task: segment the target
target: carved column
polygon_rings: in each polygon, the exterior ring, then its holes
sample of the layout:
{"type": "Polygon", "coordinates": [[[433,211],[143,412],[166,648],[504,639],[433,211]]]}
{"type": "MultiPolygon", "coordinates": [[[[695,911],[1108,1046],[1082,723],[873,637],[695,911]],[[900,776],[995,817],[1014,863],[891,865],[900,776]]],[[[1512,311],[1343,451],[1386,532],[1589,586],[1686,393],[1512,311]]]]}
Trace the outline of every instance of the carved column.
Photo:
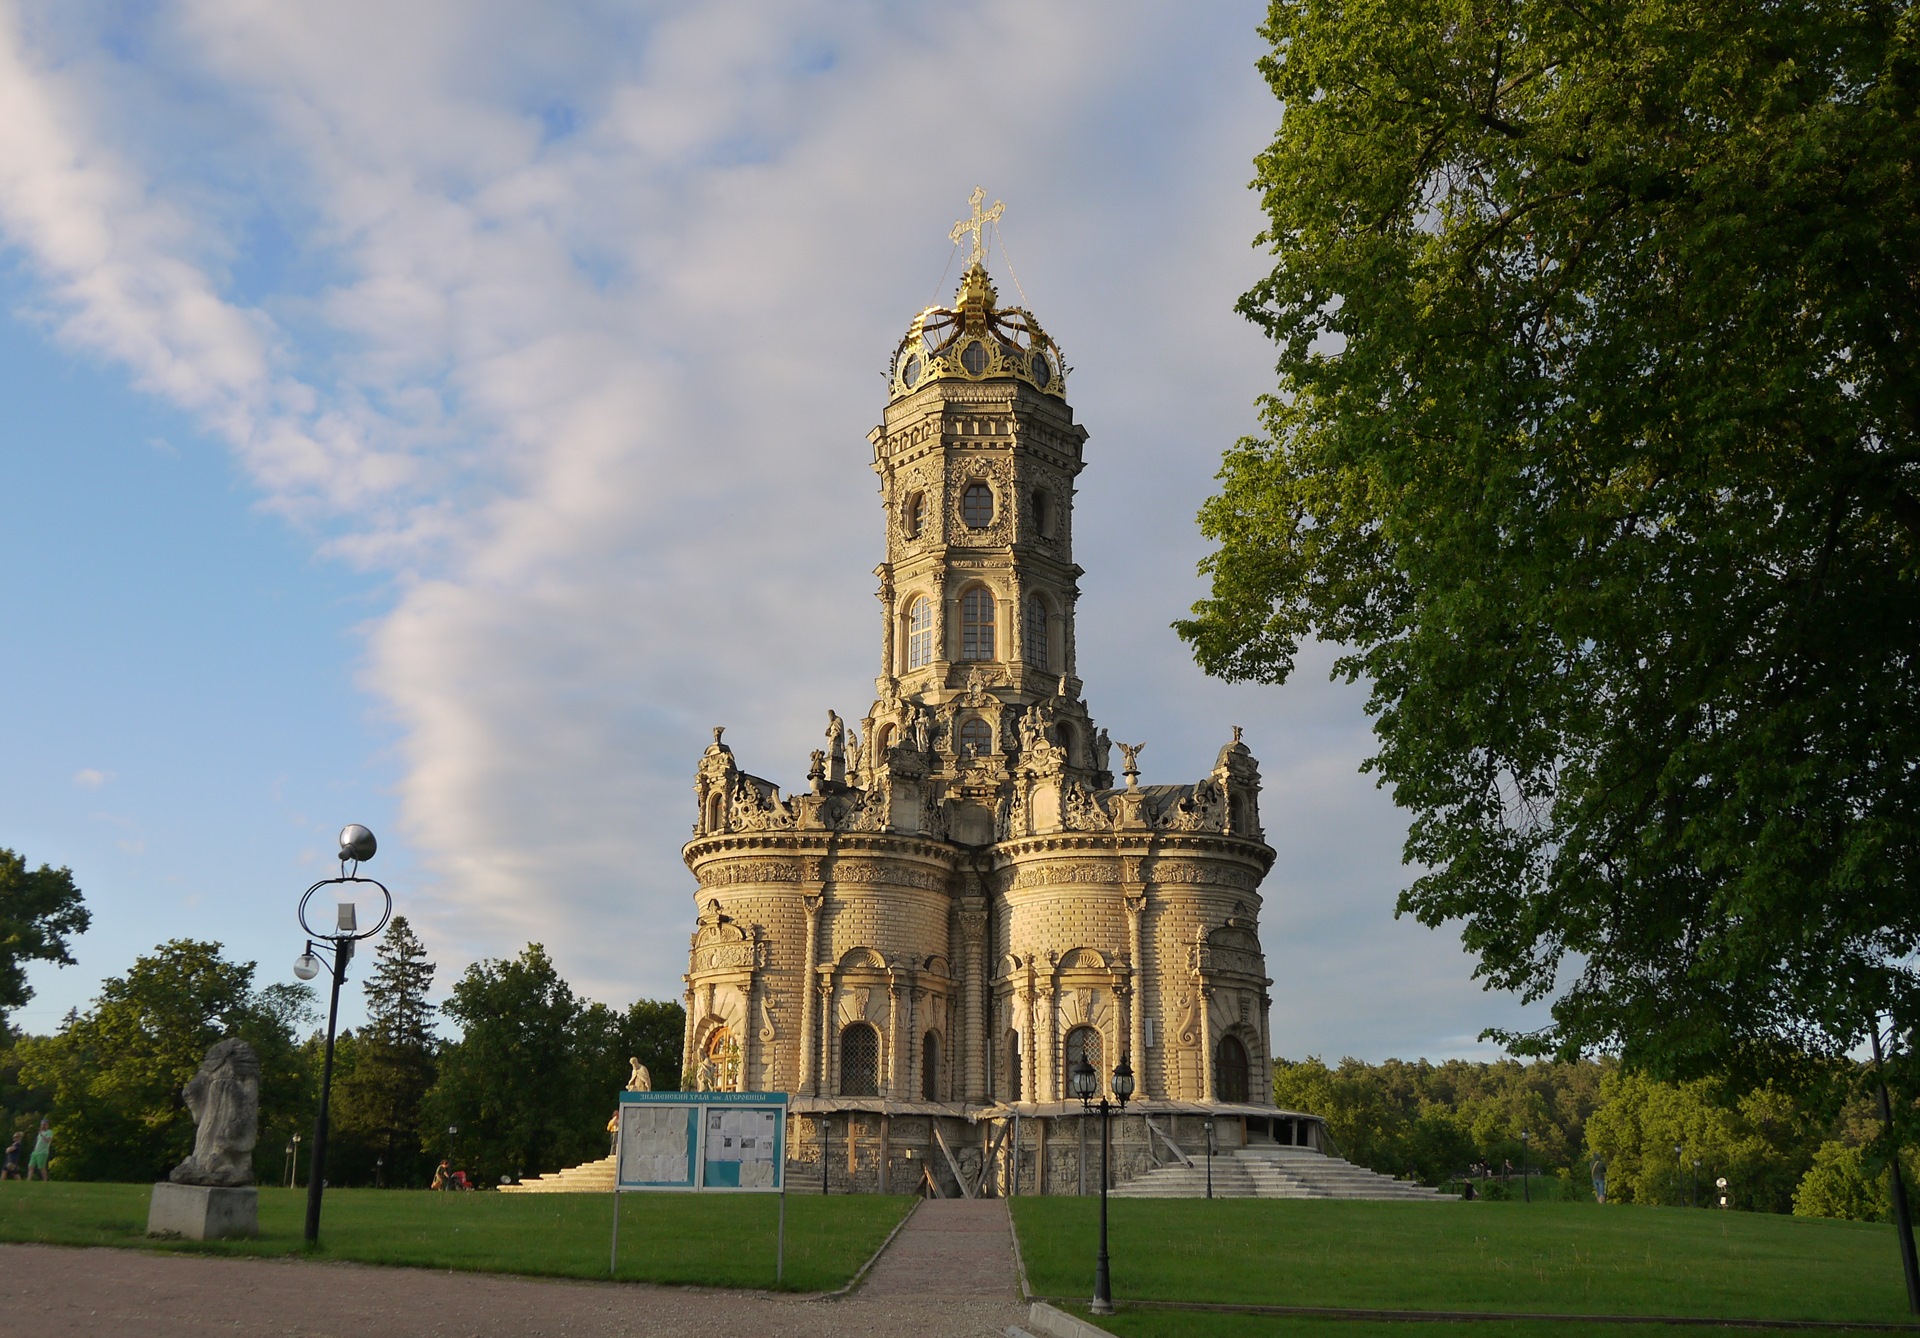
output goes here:
{"type": "Polygon", "coordinates": [[[1081,592],[1075,587],[1065,592],[1062,600],[1066,623],[1063,628],[1063,673],[1070,678],[1077,677],[1077,648],[1076,643],[1077,601],[1081,592]]]}
{"type": "Polygon", "coordinates": [[[1261,1053],[1259,1072],[1264,1075],[1259,1084],[1260,1099],[1262,1103],[1271,1101],[1273,1092],[1272,1081],[1273,1072],[1269,1024],[1269,1015],[1272,999],[1263,989],[1259,999],[1259,1029],[1261,1053]]]}
{"type": "Polygon", "coordinates": [[[946,592],[947,574],[943,566],[931,575],[932,592],[930,598],[933,617],[932,636],[933,640],[934,662],[939,671],[937,679],[940,686],[944,687],[946,670],[953,657],[948,642],[949,623],[946,592]]]}
{"type": "Polygon", "coordinates": [[[885,1094],[889,1100],[901,1100],[902,1061],[905,1042],[902,1025],[901,983],[895,970],[889,966],[888,977],[889,1011],[888,1016],[889,1048],[885,1094]]]}
{"type": "Polygon", "coordinates": [[[1142,1098],[1165,1094],[1163,1085],[1150,1083],[1148,1072],[1149,1065],[1144,1040],[1144,1012],[1148,1004],[1147,997],[1148,979],[1143,958],[1143,917],[1147,899],[1143,891],[1127,895],[1129,939],[1129,971],[1133,998],[1129,1021],[1129,1043],[1139,1091],[1142,1098]]]}
{"type": "Polygon", "coordinates": [[[983,1013],[983,947],[987,913],[983,901],[977,904],[963,905],[958,913],[962,945],[962,973],[964,1082],[963,1099],[972,1102],[984,1101],[986,1097],[986,1074],[985,1069],[987,1020],[983,1013]]]}
{"type": "Polygon", "coordinates": [[[1201,1055],[1202,1099],[1209,1103],[1217,1101],[1215,1079],[1212,1004],[1215,989],[1209,984],[1201,983],[1198,988],[1199,996],[1201,1055]]]}
{"type": "Polygon", "coordinates": [[[897,677],[900,667],[897,657],[896,637],[898,633],[899,613],[895,606],[895,590],[890,566],[883,564],[875,570],[881,581],[877,596],[883,607],[883,656],[882,677],[889,681],[897,677]]]}
{"type": "Polygon", "coordinates": [[[695,1029],[698,1020],[694,1008],[695,996],[691,981],[691,976],[683,977],[687,987],[683,995],[683,1004],[685,1019],[683,1030],[682,1075],[695,1066],[695,1059],[693,1050],[695,1029]]]}
{"type": "Polygon", "coordinates": [[[1022,1033],[1021,1053],[1018,1057],[1021,1069],[1020,1099],[1027,1102],[1037,1101],[1037,1047],[1036,997],[1030,963],[1020,981],[1018,992],[1021,1014],[1016,1029],[1022,1033]]]}
{"type": "Polygon", "coordinates": [[[1038,1093],[1035,1099],[1043,1101],[1058,1101],[1063,1099],[1058,1084],[1059,1051],[1058,1016],[1056,985],[1050,964],[1047,976],[1036,983],[1042,1014],[1040,1044],[1038,1093]]]}
{"type": "Polygon", "coordinates": [[[804,972],[800,985],[803,1012],[800,1043],[799,1089],[819,1096],[819,1071],[816,1063],[820,1020],[814,1000],[817,963],[819,916],[824,897],[816,894],[802,897],[806,920],[804,951],[804,972]]]}
{"type": "Polygon", "coordinates": [[[818,1010],[822,1020],[820,1049],[814,1095],[821,1095],[823,1090],[837,1087],[836,1076],[833,1071],[834,1029],[831,1009],[834,993],[834,983],[829,975],[820,981],[818,988],[818,1010]]]}

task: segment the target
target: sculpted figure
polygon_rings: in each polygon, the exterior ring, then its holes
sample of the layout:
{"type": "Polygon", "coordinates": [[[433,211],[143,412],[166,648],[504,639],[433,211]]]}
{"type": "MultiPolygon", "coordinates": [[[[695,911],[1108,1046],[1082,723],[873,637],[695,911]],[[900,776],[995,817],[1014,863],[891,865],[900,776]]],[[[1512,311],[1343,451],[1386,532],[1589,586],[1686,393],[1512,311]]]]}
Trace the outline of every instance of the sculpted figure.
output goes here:
{"type": "Polygon", "coordinates": [[[917,707],[912,728],[915,750],[924,754],[931,749],[931,719],[925,707],[917,707]]]}
{"type": "Polygon", "coordinates": [[[250,1045],[234,1037],[213,1045],[182,1094],[197,1123],[194,1153],[172,1170],[169,1179],[175,1183],[233,1187],[253,1184],[252,1153],[257,1141],[260,1064],[250,1045]]]}
{"type": "Polygon", "coordinates": [[[1138,774],[1137,757],[1144,747],[1144,743],[1130,745],[1122,743],[1118,744],[1123,756],[1123,770],[1125,774],[1133,776],[1138,774]]]}
{"type": "Polygon", "coordinates": [[[1105,727],[1097,731],[1093,745],[1094,771],[1109,771],[1111,741],[1105,727]]]}
{"type": "Polygon", "coordinates": [[[649,1068],[635,1057],[630,1057],[631,1075],[625,1090],[633,1092],[648,1092],[652,1090],[649,1068]]]}

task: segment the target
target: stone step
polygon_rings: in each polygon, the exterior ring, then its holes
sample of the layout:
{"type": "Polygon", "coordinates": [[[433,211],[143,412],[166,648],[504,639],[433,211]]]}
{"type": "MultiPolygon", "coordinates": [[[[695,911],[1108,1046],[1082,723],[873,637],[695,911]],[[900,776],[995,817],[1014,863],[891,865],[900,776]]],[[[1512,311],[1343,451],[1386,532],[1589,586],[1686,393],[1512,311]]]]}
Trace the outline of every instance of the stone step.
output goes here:
{"type": "Polygon", "coordinates": [[[609,1194],[613,1192],[617,1172],[615,1156],[610,1155],[600,1160],[565,1169],[551,1175],[527,1178],[516,1185],[500,1185],[501,1192],[539,1193],[598,1193],[609,1194]]]}
{"type": "MultiPolygon", "coordinates": [[[[1212,1170],[1213,1197],[1223,1198],[1419,1200],[1434,1201],[1447,1197],[1427,1187],[1394,1179],[1310,1149],[1262,1145],[1215,1155],[1212,1170]]],[[[1118,1198],[1197,1198],[1207,1194],[1207,1169],[1202,1159],[1193,1166],[1165,1165],[1129,1181],[1110,1192],[1118,1198]]]]}

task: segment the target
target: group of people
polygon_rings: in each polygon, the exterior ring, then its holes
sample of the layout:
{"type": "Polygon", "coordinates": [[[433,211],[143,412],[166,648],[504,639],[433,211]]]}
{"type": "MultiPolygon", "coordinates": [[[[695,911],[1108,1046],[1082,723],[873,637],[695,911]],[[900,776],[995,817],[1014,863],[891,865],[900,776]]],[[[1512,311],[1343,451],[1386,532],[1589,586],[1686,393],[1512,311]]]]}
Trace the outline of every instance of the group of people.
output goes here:
{"type": "Polygon", "coordinates": [[[52,1133],[49,1119],[43,1119],[40,1124],[33,1148],[27,1155],[24,1171],[21,1164],[24,1147],[25,1132],[16,1131],[0,1162],[0,1179],[32,1179],[36,1175],[43,1181],[47,1180],[52,1142],[52,1133]]]}

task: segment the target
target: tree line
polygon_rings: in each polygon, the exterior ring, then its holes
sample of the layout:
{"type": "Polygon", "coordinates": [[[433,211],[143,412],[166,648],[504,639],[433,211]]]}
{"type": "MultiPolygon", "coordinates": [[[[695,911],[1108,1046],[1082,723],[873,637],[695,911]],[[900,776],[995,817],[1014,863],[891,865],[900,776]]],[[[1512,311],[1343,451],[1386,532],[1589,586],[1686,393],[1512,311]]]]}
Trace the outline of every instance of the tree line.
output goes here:
{"type": "MultiPolygon", "coordinates": [[[[337,1037],[327,1181],[336,1185],[425,1186],[442,1156],[483,1184],[549,1172],[606,1155],[606,1124],[636,1056],[664,1089],[678,1086],[684,1013],[679,1003],[641,1000],[622,1011],[575,995],[540,944],[529,944],[517,957],[474,962],[438,1006],[429,999],[436,968],[407,918],[397,915],[375,946],[364,989],[367,1022],[337,1037]],[[437,1016],[459,1027],[452,1040],[439,1035],[437,1016]]],[[[265,1185],[306,1178],[324,1044],[315,992],[304,984],[258,982],[256,964],[231,962],[218,942],[178,939],[161,944],[103,985],[89,1009],[71,1011],[53,1035],[25,1035],[0,1021],[0,1137],[53,1120],[55,1178],[128,1181],[160,1180],[191,1151],[195,1128],[181,1093],[209,1048],[227,1035],[245,1039],[261,1058],[260,1135],[254,1158],[256,1178],[265,1185]]],[[[46,932],[27,942],[37,960],[67,961],[66,936],[86,927],[85,912],[69,871],[43,868],[32,875],[11,851],[0,850],[0,919],[21,920],[46,932]]],[[[0,1010],[21,1005],[31,994],[16,967],[25,956],[0,950],[0,1010]]]]}
{"type": "MultiPolygon", "coordinates": [[[[1390,1061],[1375,1066],[1347,1057],[1336,1068],[1312,1058],[1275,1061],[1274,1099],[1281,1106],[1323,1116],[1341,1155],[1377,1171],[1442,1185],[1477,1167],[1532,1169],[1551,1178],[1546,1191],[1565,1198],[1591,1199],[1593,1161],[1603,1162],[1608,1201],[1666,1206],[1718,1206],[1721,1177],[1731,1209],[1887,1221],[1890,1210],[1886,1159],[1874,1147],[1882,1131],[1865,1070],[1819,1088],[1830,1096],[1813,1103],[1771,1082],[1745,1087],[1721,1077],[1665,1082],[1612,1060],[1464,1062],[1390,1061]]],[[[1909,1185],[1920,1171],[1920,1148],[1902,1155],[1909,1185]]],[[[1495,1179],[1491,1192],[1519,1194],[1505,1179],[1495,1179]]]]}

